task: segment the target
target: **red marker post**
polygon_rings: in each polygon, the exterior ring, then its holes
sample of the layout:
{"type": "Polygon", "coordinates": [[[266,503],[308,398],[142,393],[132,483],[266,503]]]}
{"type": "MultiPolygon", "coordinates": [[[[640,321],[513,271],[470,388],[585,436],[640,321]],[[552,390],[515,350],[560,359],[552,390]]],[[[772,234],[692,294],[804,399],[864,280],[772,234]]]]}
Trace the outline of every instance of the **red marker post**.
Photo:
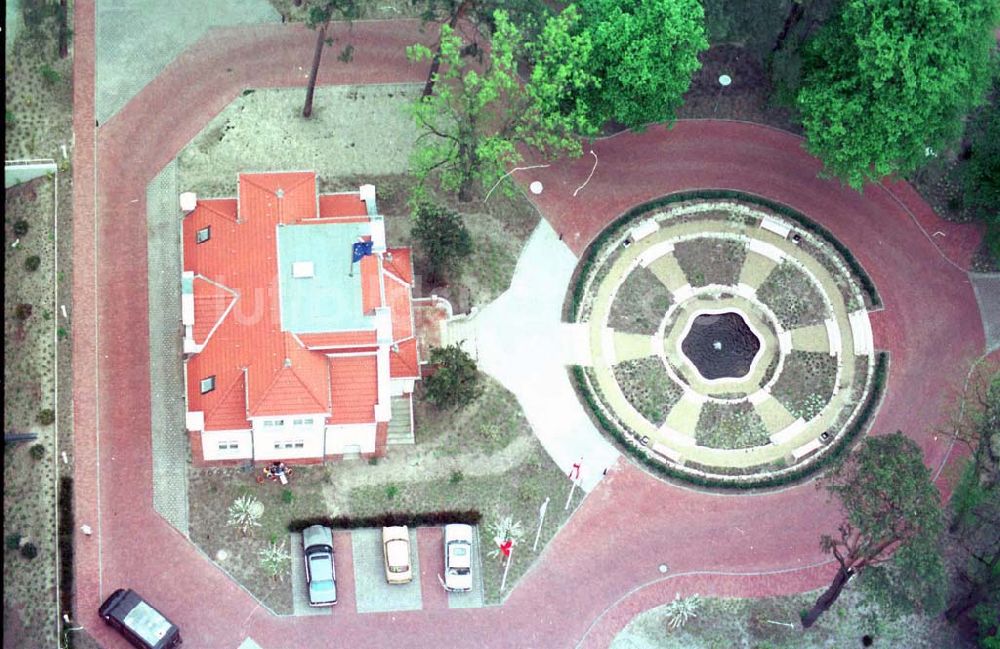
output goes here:
{"type": "Polygon", "coordinates": [[[500,589],[502,593],[505,588],[506,581],[512,559],[512,552],[513,540],[509,539],[499,544],[500,551],[506,559],[506,563],[501,585],[500,589]]]}
{"type": "Polygon", "coordinates": [[[568,510],[572,500],[573,494],[581,479],[582,456],[579,461],[573,464],[568,476],[571,480],[571,488],[565,505],[564,510],[568,510]]]}

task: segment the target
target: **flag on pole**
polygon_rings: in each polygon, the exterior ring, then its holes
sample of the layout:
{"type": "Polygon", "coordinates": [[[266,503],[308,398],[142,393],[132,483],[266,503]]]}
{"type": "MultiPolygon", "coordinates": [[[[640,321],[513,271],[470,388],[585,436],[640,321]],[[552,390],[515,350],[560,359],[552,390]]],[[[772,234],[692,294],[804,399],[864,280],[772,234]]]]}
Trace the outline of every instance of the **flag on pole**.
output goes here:
{"type": "Polygon", "coordinates": [[[513,541],[509,539],[499,544],[499,547],[502,553],[506,557],[510,557],[512,545],[513,541]]]}
{"type": "Polygon", "coordinates": [[[371,255],[373,250],[373,242],[369,239],[368,241],[356,242],[352,244],[352,263],[359,262],[364,256],[371,255]]]}

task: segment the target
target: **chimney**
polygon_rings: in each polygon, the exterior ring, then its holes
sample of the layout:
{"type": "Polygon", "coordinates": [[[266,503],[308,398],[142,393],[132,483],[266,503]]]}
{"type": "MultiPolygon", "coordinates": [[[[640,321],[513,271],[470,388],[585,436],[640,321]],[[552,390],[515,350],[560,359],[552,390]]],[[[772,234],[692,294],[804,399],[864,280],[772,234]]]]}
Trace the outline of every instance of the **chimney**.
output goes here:
{"type": "Polygon", "coordinates": [[[361,200],[365,202],[368,216],[373,216],[377,214],[375,185],[367,184],[360,187],[359,192],[361,200]]]}

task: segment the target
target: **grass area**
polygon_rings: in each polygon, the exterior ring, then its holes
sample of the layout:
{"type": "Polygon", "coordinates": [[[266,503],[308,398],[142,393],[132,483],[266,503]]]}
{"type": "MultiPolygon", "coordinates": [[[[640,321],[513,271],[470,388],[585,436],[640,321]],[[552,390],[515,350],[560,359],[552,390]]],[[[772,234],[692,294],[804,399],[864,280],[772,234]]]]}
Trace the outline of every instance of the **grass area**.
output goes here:
{"type": "Polygon", "coordinates": [[[763,445],[769,443],[769,435],[765,425],[750,403],[746,402],[731,404],[725,403],[707,402],[703,404],[695,431],[696,440],[699,445],[723,449],[737,449],[763,445]]]}
{"type": "MultiPolygon", "coordinates": [[[[262,570],[257,554],[272,539],[287,539],[287,526],[290,520],[320,516],[366,516],[392,511],[429,512],[444,509],[476,509],[483,513],[485,525],[502,515],[511,515],[529,530],[535,523],[539,506],[546,497],[561,497],[567,485],[565,476],[542,449],[514,397],[499,384],[484,376],[485,390],[475,402],[458,411],[442,412],[419,400],[415,401],[416,445],[391,447],[387,457],[374,461],[346,461],[320,466],[297,466],[287,489],[270,482],[258,486],[252,473],[238,468],[196,468],[189,471],[190,531],[192,540],[261,600],[278,613],[291,612],[289,573],[276,583],[262,570]],[[227,509],[234,499],[246,493],[255,495],[265,507],[260,527],[246,537],[227,525],[227,509]],[[220,560],[216,554],[224,549],[228,556],[220,560]]],[[[502,572],[484,555],[486,596],[489,603],[500,602],[499,584],[502,572]]],[[[553,507],[547,515],[538,554],[571,513],[553,507]]],[[[523,546],[508,575],[508,592],[538,556],[523,546]]]]}
{"type": "MultiPolygon", "coordinates": [[[[771,394],[794,416],[808,421],[817,415],[829,401],[832,396],[836,374],[837,358],[824,352],[808,352],[794,349],[785,359],[781,373],[771,390],[771,394]]],[[[866,374],[862,373],[855,375],[863,378],[866,374]]]]}
{"type": "Polygon", "coordinates": [[[792,263],[782,262],[775,267],[758,289],[757,296],[762,302],[771,308],[782,325],[787,329],[795,328],[822,323],[828,315],[826,306],[818,289],[806,274],[792,263]]]}
{"type": "Polygon", "coordinates": [[[682,389],[673,382],[666,373],[661,360],[656,356],[617,363],[613,369],[616,380],[630,404],[634,407],[647,419],[658,426],[662,425],[670,411],[683,395],[682,389]]]}
{"type": "MultiPolygon", "coordinates": [[[[50,157],[63,162],[61,144],[70,147],[72,127],[72,58],[59,59],[58,54],[56,22],[54,16],[48,16],[34,27],[26,21],[26,27],[19,33],[13,47],[13,55],[8,57],[5,63],[5,159],[16,159],[50,157]]],[[[22,4],[45,7],[40,2],[31,1],[22,4]]]]}
{"type": "Polygon", "coordinates": [[[278,580],[271,579],[263,570],[258,553],[272,541],[284,542],[288,550],[288,520],[324,512],[323,486],[328,480],[330,467],[296,467],[288,488],[272,482],[257,484],[253,471],[228,468],[192,468],[189,473],[190,539],[211,558],[266,605],[277,613],[292,613],[290,569],[278,580]],[[264,513],[260,520],[261,525],[245,536],[236,528],[227,525],[229,507],[235,499],[249,493],[264,505],[264,513]]]}
{"type": "Polygon", "coordinates": [[[652,335],[656,333],[657,329],[672,301],[671,293],[667,288],[650,270],[637,266],[628,276],[620,287],[610,308],[608,326],[619,331],[652,335]]]}
{"type": "Polygon", "coordinates": [[[673,253],[691,285],[697,287],[713,284],[732,285],[736,284],[746,257],[746,248],[741,242],[723,239],[705,237],[677,243],[673,253]]]}
{"type": "Polygon", "coordinates": [[[55,597],[56,567],[55,512],[55,475],[58,469],[54,458],[57,430],[52,419],[39,419],[43,408],[51,415],[55,405],[55,333],[57,321],[53,303],[54,268],[53,191],[54,179],[43,177],[6,190],[4,224],[5,256],[4,309],[5,314],[4,411],[4,432],[36,432],[36,441],[4,445],[4,536],[8,544],[4,552],[4,602],[21,620],[13,625],[24,629],[21,646],[56,646],[57,604],[55,597]],[[28,543],[38,551],[35,557],[23,554],[28,543]]]}
{"type": "Polygon", "coordinates": [[[799,611],[812,605],[821,591],[790,596],[769,598],[706,598],[702,600],[694,618],[678,629],[669,629],[666,606],[659,606],[638,615],[617,635],[610,649],[822,649],[863,647],[863,636],[871,636],[873,647],[917,649],[963,648],[969,646],[955,631],[938,617],[911,615],[892,620],[887,618],[881,610],[863,607],[857,594],[848,589],[818,622],[806,632],[799,623],[799,611]]]}

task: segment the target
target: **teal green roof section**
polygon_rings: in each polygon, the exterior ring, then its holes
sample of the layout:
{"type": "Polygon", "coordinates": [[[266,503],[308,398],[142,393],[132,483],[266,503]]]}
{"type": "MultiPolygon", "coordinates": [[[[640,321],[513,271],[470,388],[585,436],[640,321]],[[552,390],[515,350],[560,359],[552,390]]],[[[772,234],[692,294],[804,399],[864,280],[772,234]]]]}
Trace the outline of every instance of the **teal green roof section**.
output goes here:
{"type": "Polygon", "coordinates": [[[353,243],[361,237],[370,235],[370,223],[328,223],[320,224],[277,226],[278,268],[282,330],[298,333],[322,333],[375,329],[374,317],[363,315],[360,264],[351,264],[353,243]],[[307,278],[293,278],[293,265],[297,262],[312,262],[314,276],[307,278]]]}

